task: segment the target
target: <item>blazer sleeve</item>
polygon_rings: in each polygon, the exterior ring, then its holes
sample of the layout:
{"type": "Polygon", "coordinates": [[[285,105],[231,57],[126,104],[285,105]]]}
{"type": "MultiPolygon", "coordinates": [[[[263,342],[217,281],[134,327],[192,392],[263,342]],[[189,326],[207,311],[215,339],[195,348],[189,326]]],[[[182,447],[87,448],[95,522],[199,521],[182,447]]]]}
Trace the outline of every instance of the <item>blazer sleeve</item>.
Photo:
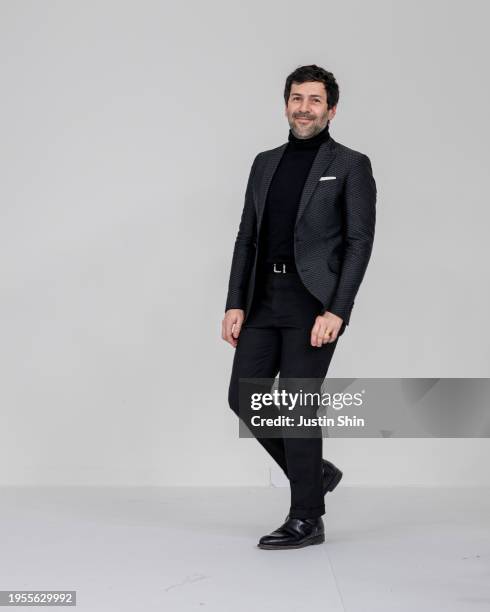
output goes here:
{"type": "Polygon", "coordinates": [[[249,175],[245,196],[244,204],[238,231],[235,242],[229,279],[225,311],[233,308],[238,309],[245,309],[245,304],[249,279],[249,275],[253,262],[255,254],[256,230],[257,226],[256,211],[253,195],[253,191],[252,187],[259,154],[254,159],[249,175]]]}
{"type": "Polygon", "coordinates": [[[342,266],[336,292],[327,310],[339,316],[348,324],[355,298],[366,271],[372,250],[375,231],[377,190],[370,160],[367,155],[361,154],[353,164],[346,178],[344,197],[345,246],[342,266]]]}

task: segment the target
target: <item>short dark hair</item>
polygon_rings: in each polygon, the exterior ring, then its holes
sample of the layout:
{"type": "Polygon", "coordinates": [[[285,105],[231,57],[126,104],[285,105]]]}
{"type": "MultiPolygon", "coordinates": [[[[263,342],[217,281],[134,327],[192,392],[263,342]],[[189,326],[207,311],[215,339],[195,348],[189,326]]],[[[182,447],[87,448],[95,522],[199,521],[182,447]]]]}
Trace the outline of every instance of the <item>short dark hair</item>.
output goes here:
{"type": "Polygon", "coordinates": [[[290,97],[291,86],[293,82],[302,83],[309,81],[317,81],[323,83],[326,91],[327,99],[327,108],[330,109],[338,103],[339,95],[339,88],[336,79],[332,73],[314,64],[299,67],[292,72],[287,78],[285,83],[284,96],[286,106],[290,97]]]}

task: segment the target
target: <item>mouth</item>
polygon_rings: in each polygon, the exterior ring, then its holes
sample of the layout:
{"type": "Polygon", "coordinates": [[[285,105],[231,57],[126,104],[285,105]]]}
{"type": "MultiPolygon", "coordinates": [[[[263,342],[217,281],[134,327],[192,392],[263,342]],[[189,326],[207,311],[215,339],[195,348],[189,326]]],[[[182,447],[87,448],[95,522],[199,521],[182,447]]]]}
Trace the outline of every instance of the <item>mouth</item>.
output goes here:
{"type": "Polygon", "coordinates": [[[312,119],[304,118],[298,118],[297,121],[300,122],[304,123],[312,121],[312,119]]]}

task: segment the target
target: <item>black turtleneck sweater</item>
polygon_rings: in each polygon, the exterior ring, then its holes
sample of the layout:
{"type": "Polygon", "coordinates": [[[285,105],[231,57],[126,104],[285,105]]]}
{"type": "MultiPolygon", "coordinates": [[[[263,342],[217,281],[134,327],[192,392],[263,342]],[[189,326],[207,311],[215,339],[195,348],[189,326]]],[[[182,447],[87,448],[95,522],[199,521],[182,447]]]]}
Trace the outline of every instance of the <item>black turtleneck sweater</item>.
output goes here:
{"type": "Polygon", "coordinates": [[[288,143],[271,181],[266,200],[261,227],[259,253],[260,263],[273,263],[294,262],[294,228],[301,194],[312,164],[321,144],[329,139],[328,124],[323,130],[314,136],[307,139],[298,139],[289,129],[288,143]]]}

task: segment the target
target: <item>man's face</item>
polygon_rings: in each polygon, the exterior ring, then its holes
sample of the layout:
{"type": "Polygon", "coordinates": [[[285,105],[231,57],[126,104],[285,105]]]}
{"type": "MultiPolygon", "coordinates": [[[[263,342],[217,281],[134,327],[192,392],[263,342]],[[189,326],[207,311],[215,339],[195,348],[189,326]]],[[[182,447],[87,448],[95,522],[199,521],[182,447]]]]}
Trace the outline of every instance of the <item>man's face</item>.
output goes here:
{"type": "Polygon", "coordinates": [[[327,94],[323,82],[315,82],[296,83],[292,83],[289,99],[285,109],[285,114],[292,132],[297,137],[303,139],[312,137],[321,131],[334,116],[336,111],[336,106],[327,110],[327,94]]]}

